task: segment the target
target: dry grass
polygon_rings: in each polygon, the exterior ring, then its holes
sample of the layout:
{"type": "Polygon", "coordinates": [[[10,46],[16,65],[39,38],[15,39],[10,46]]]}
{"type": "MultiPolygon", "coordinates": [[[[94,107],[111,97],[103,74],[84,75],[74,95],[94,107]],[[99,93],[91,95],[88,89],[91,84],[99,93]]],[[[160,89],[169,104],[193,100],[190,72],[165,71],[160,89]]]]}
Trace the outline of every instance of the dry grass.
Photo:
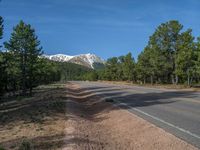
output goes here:
{"type": "Polygon", "coordinates": [[[58,149],[62,146],[63,142],[65,123],[66,119],[65,115],[66,105],[65,106],[66,94],[65,85],[57,84],[51,84],[53,85],[41,86],[35,89],[33,97],[24,97],[26,98],[21,97],[5,99],[0,105],[0,144],[7,149],[18,149],[18,148],[24,139],[30,142],[33,147],[38,150],[41,149],[58,149]]]}

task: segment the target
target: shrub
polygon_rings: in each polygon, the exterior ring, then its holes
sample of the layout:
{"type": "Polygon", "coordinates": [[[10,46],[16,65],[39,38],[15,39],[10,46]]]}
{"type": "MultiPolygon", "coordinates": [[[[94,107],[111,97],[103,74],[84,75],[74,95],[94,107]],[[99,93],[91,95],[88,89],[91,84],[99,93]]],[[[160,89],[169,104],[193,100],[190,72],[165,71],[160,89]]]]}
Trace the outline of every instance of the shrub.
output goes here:
{"type": "Polygon", "coordinates": [[[0,150],[5,150],[5,148],[3,148],[0,144],[0,150]]]}
{"type": "Polygon", "coordinates": [[[19,150],[32,150],[33,148],[31,142],[25,139],[24,139],[21,144],[19,148],[19,150]]]}

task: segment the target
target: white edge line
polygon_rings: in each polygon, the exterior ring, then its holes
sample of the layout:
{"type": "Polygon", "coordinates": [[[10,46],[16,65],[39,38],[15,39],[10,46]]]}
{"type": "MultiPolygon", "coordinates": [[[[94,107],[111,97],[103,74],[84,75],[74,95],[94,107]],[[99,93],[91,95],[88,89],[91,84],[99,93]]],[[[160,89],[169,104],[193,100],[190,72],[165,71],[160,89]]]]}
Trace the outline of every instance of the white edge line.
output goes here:
{"type": "MultiPolygon", "coordinates": [[[[125,103],[121,103],[121,102],[115,100],[115,102],[116,102],[118,103],[113,105],[115,105],[119,107],[120,107],[120,104],[125,106],[128,107],[128,108],[136,111],[149,117],[153,118],[153,119],[163,123],[164,124],[165,124],[176,129],[189,135],[200,140],[200,136],[196,134],[192,133],[189,131],[177,126],[163,120],[157,117],[151,115],[139,109],[135,108],[133,108],[129,106],[125,103]]],[[[102,101],[105,100],[107,99],[104,97],[102,97],[102,101]]],[[[94,92],[92,92],[96,94],[98,93],[94,92]]]]}
{"type": "Polygon", "coordinates": [[[190,135],[190,136],[195,137],[195,138],[200,139],[200,135],[199,137],[197,134],[192,133],[189,131],[179,127],[163,120],[157,117],[151,115],[139,109],[135,108],[133,108],[124,103],[118,103],[120,106],[120,104],[125,106],[128,107],[128,108],[136,111],[149,117],[153,118],[153,119],[163,123],[169,126],[177,129],[178,130],[190,135]]]}

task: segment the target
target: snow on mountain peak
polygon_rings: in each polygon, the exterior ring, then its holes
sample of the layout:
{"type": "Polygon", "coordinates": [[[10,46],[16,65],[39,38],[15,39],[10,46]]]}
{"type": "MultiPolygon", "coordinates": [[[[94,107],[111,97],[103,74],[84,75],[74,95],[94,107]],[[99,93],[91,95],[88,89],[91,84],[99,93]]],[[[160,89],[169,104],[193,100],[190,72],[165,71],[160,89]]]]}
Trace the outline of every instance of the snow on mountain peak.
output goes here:
{"type": "Polygon", "coordinates": [[[93,64],[96,63],[104,64],[104,60],[94,54],[89,53],[87,54],[83,54],[72,56],[63,54],[47,55],[43,55],[43,57],[44,57],[51,60],[55,61],[64,62],[70,62],[75,63],[77,64],[86,66],[94,69],[94,68],[93,64]]]}
{"type": "Polygon", "coordinates": [[[66,62],[73,58],[73,56],[61,54],[56,54],[54,55],[42,55],[46,58],[54,61],[65,62],[66,62]]]}

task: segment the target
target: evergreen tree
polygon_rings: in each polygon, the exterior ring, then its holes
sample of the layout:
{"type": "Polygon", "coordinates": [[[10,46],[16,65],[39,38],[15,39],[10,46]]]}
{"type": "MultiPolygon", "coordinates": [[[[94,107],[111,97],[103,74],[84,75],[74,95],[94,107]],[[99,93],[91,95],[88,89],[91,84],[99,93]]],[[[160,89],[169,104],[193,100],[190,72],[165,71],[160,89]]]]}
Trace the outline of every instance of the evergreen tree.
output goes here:
{"type": "Polygon", "coordinates": [[[138,61],[136,66],[137,74],[138,79],[143,81],[144,85],[146,82],[148,77],[151,76],[152,76],[153,68],[153,67],[150,61],[150,51],[148,47],[146,47],[142,53],[141,51],[141,53],[138,57],[138,61]]]}
{"type": "MultiPolygon", "coordinates": [[[[3,54],[0,50],[0,96],[3,92],[3,88],[5,83],[4,82],[3,77],[5,69],[4,70],[3,63],[4,59],[3,54]]],[[[0,15],[0,41],[2,39],[3,35],[3,19],[0,15]]],[[[0,49],[2,47],[0,44],[0,49]]]]}
{"type": "Polygon", "coordinates": [[[194,37],[192,35],[192,30],[190,29],[185,32],[183,32],[180,36],[179,40],[178,49],[176,56],[176,72],[175,72],[177,76],[182,77],[183,81],[186,77],[188,85],[190,86],[191,83],[195,73],[195,50],[194,37]]]}
{"type": "Polygon", "coordinates": [[[129,81],[133,81],[135,78],[135,65],[134,58],[132,58],[132,54],[129,52],[124,58],[123,64],[122,67],[123,65],[123,70],[124,78],[129,81]]]}
{"type": "Polygon", "coordinates": [[[106,79],[108,80],[115,81],[113,80],[118,80],[118,69],[119,65],[118,58],[116,57],[111,57],[113,58],[109,58],[106,63],[105,74],[106,79]]]}
{"type": "MultiPolygon", "coordinates": [[[[3,26],[4,28],[3,23],[3,19],[0,15],[0,41],[2,39],[3,35],[3,26]]],[[[0,46],[1,48],[1,44],[0,46]]]]}
{"type": "Polygon", "coordinates": [[[196,59],[195,64],[194,70],[195,68],[195,74],[197,82],[200,82],[200,37],[197,38],[197,39],[195,51],[195,56],[196,58],[195,61],[196,59]]]}
{"type": "MultiPolygon", "coordinates": [[[[149,45],[150,48],[156,51],[158,51],[159,54],[160,52],[160,56],[164,56],[162,61],[167,61],[162,63],[164,66],[161,67],[166,71],[162,73],[164,74],[170,76],[171,76],[172,82],[173,83],[177,83],[178,81],[178,77],[176,76],[175,78],[175,72],[177,65],[175,60],[177,55],[177,48],[179,43],[180,31],[181,31],[183,27],[179,22],[175,20],[171,20],[171,21],[164,23],[163,23],[159,26],[158,27],[155,32],[150,38],[149,45]],[[166,64],[168,65],[165,65],[166,64]]],[[[159,69],[158,67],[157,69],[159,69]]]]}
{"type": "Polygon", "coordinates": [[[22,21],[20,21],[20,22],[15,28],[14,26],[13,32],[9,41],[5,43],[5,47],[9,50],[9,52],[15,56],[15,61],[17,61],[19,65],[20,69],[21,76],[21,82],[22,94],[26,96],[27,88],[31,89],[30,90],[30,94],[32,93],[33,81],[34,83],[33,77],[36,71],[36,69],[35,67],[37,63],[38,57],[39,56],[41,55],[41,47],[39,47],[40,43],[36,35],[35,34],[35,30],[33,29],[32,28],[30,24],[26,24],[22,21]]]}

